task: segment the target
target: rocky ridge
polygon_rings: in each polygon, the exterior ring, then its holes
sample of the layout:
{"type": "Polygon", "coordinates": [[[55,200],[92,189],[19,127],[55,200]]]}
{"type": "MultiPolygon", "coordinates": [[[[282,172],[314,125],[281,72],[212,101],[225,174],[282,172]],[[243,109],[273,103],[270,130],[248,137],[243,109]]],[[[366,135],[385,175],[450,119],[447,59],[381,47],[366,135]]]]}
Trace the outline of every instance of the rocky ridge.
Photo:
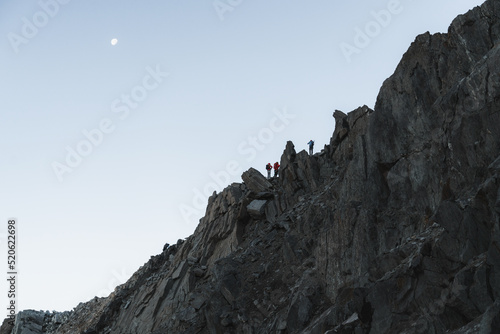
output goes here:
{"type": "MultiPolygon", "coordinates": [[[[417,37],[403,57],[393,75],[385,81],[379,93],[374,110],[364,106],[347,114],[335,110],[335,129],[329,145],[313,156],[295,150],[293,143],[287,143],[282,156],[280,177],[268,180],[254,168],[242,174],[243,183],[235,183],[209,198],[206,213],[192,236],[166,248],[151,259],[107,298],[96,298],[65,314],[24,311],[17,316],[13,334],[144,333],[489,333],[500,332],[500,52],[500,1],[490,0],[455,19],[446,34],[424,34],[417,37]]],[[[4,324],[0,331],[9,332],[4,324]]]]}

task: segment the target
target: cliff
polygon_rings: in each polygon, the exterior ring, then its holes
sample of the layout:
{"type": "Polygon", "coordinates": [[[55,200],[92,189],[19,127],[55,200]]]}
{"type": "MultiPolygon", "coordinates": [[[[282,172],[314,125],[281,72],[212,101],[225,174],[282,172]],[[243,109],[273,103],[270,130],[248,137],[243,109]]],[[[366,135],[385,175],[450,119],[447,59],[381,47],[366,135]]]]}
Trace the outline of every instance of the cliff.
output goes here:
{"type": "Polygon", "coordinates": [[[374,110],[364,106],[347,114],[335,110],[336,125],[330,143],[320,153],[310,156],[304,151],[296,152],[292,142],[287,143],[282,156],[280,177],[268,180],[253,168],[241,175],[243,182],[232,184],[209,199],[206,213],[193,235],[153,257],[126,282],[106,298],[95,298],[64,314],[23,311],[17,317],[13,334],[40,333],[55,334],[132,333],[414,333],[500,333],[500,51],[500,2],[490,0],[455,19],[446,34],[424,34],[417,37],[403,57],[395,72],[381,87],[374,110]]]}

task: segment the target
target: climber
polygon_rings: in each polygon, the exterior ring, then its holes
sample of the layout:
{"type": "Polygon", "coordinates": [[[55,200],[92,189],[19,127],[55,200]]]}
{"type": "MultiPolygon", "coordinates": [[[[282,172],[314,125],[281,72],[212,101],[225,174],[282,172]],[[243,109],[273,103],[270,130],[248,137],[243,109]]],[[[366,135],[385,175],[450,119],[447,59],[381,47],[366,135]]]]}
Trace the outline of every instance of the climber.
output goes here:
{"type": "Polygon", "coordinates": [[[271,178],[271,174],[272,166],[269,162],[266,166],[267,174],[267,178],[269,179],[271,178]]]}
{"type": "Polygon", "coordinates": [[[309,154],[311,155],[313,154],[313,150],[314,142],[315,141],[311,140],[308,142],[309,148],[309,154]]]}
{"type": "Polygon", "coordinates": [[[278,162],[275,162],[274,165],[274,177],[278,176],[278,172],[280,165],[278,162]]]}

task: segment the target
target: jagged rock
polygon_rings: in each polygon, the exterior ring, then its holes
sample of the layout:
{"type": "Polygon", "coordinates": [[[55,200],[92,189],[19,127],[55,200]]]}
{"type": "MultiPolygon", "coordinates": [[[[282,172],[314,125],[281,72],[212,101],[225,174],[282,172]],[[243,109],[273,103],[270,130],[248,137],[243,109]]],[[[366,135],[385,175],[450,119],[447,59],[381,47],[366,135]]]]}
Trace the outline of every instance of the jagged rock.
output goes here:
{"type": "Polygon", "coordinates": [[[254,195],[252,194],[248,194],[249,197],[254,198],[260,200],[270,200],[274,198],[274,194],[271,192],[261,192],[254,195]]]}
{"type": "Polygon", "coordinates": [[[32,310],[24,310],[26,311],[19,312],[16,318],[14,326],[12,330],[12,334],[44,334],[43,327],[46,314],[45,312],[39,312],[32,310]]]}
{"type": "Polygon", "coordinates": [[[257,170],[251,167],[249,170],[243,173],[242,178],[246,186],[252,191],[257,193],[264,192],[268,191],[272,186],[272,184],[257,170]]]}
{"type": "Polygon", "coordinates": [[[11,334],[14,326],[14,320],[9,318],[5,318],[0,328],[0,334],[11,334]]]}
{"type": "Polygon", "coordinates": [[[126,282],[106,298],[97,298],[80,305],[63,317],[28,311],[20,312],[16,320],[17,328],[40,328],[47,334],[103,333],[110,334],[155,333],[371,333],[494,333],[500,330],[500,136],[500,2],[488,0],[482,5],[455,19],[446,34],[424,34],[417,37],[390,78],[381,87],[374,110],[364,106],[346,114],[335,110],[335,130],[323,154],[310,156],[304,151],[296,152],[292,141],[287,143],[281,158],[281,177],[268,180],[254,168],[242,174],[243,184],[234,183],[210,197],[205,215],[192,235],[153,257],[126,282]]]}
{"type": "Polygon", "coordinates": [[[165,251],[169,248],[170,244],[168,243],[166,243],[163,248],[163,251],[165,251]]]}
{"type": "Polygon", "coordinates": [[[184,260],[178,265],[176,269],[172,274],[172,279],[176,279],[184,275],[188,268],[188,264],[186,260],[184,260]]]}

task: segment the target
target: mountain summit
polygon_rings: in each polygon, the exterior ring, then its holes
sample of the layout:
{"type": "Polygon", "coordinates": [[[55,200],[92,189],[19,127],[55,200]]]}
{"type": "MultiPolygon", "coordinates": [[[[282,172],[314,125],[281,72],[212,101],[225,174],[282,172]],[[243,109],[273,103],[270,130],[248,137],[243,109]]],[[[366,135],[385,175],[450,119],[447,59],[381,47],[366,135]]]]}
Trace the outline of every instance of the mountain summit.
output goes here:
{"type": "Polygon", "coordinates": [[[336,125],[329,145],[315,155],[295,151],[293,143],[287,143],[280,161],[280,176],[269,180],[253,168],[242,174],[243,183],[234,183],[209,199],[205,215],[192,235],[154,256],[129,279],[106,298],[95,298],[65,313],[19,312],[13,329],[5,321],[0,333],[94,334],[235,333],[500,333],[500,1],[490,0],[455,19],[446,34],[422,34],[415,39],[394,72],[381,87],[374,110],[364,106],[346,114],[338,110],[333,113],[336,125]]]}

